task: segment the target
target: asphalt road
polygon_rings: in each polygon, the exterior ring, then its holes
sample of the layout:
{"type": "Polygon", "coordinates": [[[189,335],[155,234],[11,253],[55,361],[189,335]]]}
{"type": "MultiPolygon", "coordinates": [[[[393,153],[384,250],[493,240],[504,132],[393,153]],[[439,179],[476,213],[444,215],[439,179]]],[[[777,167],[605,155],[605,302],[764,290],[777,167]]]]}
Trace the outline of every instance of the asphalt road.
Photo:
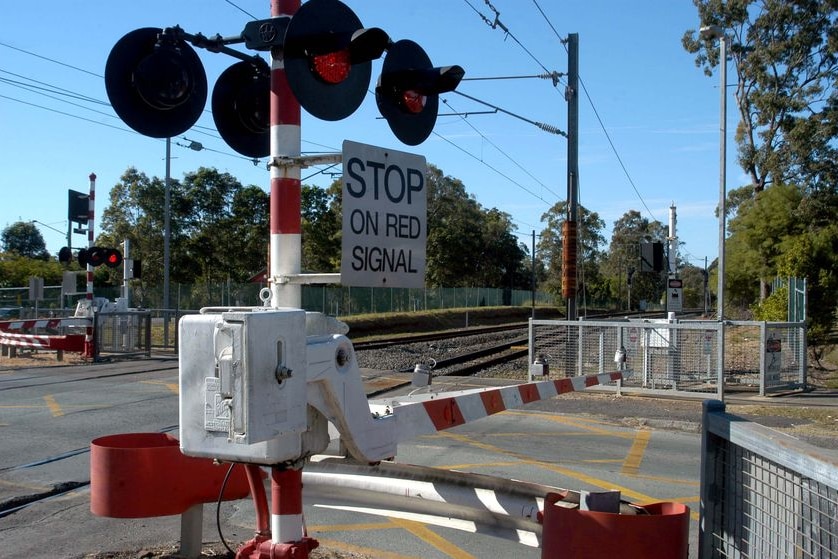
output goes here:
{"type": "MultiPolygon", "coordinates": [[[[176,432],[178,413],[176,360],[154,359],[80,366],[9,370],[0,370],[0,431],[3,451],[0,455],[0,536],[5,556],[83,557],[89,553],[146,549],[179,540],[179,517],[124,520],[92,516],[89,507],[89,443],[98,436],[134,432],[176,432]],[[49,499],[37,498],[55,492],[49,499]]],[[[618,397],[606,394],[564,396],[500,414],[400,445],[396,462],[471,472],[577,490],[620,490],[623,498],[636,502],[677,501],[691,506],[691,550],[696,549],[700,446],[700,403],[618,397]]],[[[437,524],[433,518],[402,514],[383,517],[366,510],[341,508],[306,495],[305,514],[309,533],[329,549],[358,556],[397,558],[540,557],[540,550],[507,539],[474,532],[474,526],[453,527],[450,519],[437,524]]],[[[236,543],[251,537],[256,520],[249,499],[222,504],[221,526],[227,540],[236,543]]],[[[214,525],[214,506],[204,506],[204,542],[219,541],[214,525]]]]}

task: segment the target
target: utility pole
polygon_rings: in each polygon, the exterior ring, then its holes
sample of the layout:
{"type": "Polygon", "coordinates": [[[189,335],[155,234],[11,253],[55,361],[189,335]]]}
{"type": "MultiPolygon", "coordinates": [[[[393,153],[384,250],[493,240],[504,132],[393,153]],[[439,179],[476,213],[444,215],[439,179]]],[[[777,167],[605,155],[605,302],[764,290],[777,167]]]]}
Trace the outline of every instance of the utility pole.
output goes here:
{"type": "Polygon", "coordinates": [[[567,160],[567,218],[563,233],[563,295],[567,300],[567,320],[574,320],[578,317],[577,304],[578,293],[577,288],[578,235],[578,200],[579,196],[578,183],[578,34],[570,33],[567,39],[568,65],[568,84],[566,90],[566,99],[568,107],[567,160]]]}

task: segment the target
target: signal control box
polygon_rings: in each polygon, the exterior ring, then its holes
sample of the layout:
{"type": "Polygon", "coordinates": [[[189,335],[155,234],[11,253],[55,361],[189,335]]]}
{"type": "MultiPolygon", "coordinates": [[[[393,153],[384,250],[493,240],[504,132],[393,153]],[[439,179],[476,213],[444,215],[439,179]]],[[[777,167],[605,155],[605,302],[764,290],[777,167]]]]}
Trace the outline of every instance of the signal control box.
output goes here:
{"type": "Polygon", "coordinates": [[[222,312],[202,311],[202,314],[182,317],[179,328],[180,443],[182,452],[187,455],[268,464],[297,460],[303,454],[302,439],[307,429],[306,330],[306,314],[304,310],[255,308],[222,312]]]}

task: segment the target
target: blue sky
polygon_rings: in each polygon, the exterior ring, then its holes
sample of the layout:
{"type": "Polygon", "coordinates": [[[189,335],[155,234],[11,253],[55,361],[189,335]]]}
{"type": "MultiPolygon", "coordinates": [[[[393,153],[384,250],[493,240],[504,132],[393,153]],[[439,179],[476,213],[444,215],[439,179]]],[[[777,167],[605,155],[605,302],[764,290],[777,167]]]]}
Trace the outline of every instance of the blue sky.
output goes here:
{"type": "MultiPolygon", "coordinates": [[[[580,203],[605,219],[607,239],[613,222],[631,208],[666,225],[670,204],[677,206],[679,239],[685,243],[682,255],[698,266],[718,255],[718,222],[714,214],[719,192],[719,77],[706,77],[679,44],[683,31],[700,26],[691,0],[536,0],[491,0],[510,36],[484,22],[477,12],[494,21],[495,14],[485,0],[425,0],[419,3],[388,0],[347,0],[366,27],[381,27],[394,39],[410,38],[423,46],[436,66],[460,64],[468,77],[518,76],[567,70],[567,55],[557,35],[579,33],[579,71],[588,94],[581,93],[579,151],[580,203]],[[542,8],[555,33],[537,8],[542,8]]],[[[113,0],[48,0],[40,2],[16,2],[5,7],[0,33],[0,229],[20,220],[34,220],[53,254],[66,244],[67,189],[87,191],[89,173],[97,174],[97,220],[106,205],[110,189],[130,165],[152,176],[165,176],[165,141],[137,135],[118,119],[108,104],[102,76],[109,51],[119,38],[135,28],[179,25],[191,33],[237,35],[250,19],[241,9],[261,19],[270,16],[268,0],[144,0],[138,3],[113,0]],[[44,96],[42,88],[62,91],[44,96]]],[[[543,228],[539,218],[552,204],[566,197],[566,140],[505,114],[439,117],[433,135],[420,146],[402,146],[378,114],[373,94],[369,93],[360,109],[342,122],[324,122],[302,113],[303,152],[339,151],[343,139],[421,154],[448,175],[461,179],[470,193],[486,208],[494,207],[511,214],[523,242],[543,228]]],[[[567,108],[561,83],[557,89],[546,79],[463,81],[460,91],[527,118],[567,130],[567,108]]],[[[218,137],[208,107],[196,128],[173,140],[172,177],[179,178],[201,166],[214,167],[268,190],[269,179],[263,159],[258,166],[238,155],[218,137]],[[208,149],[198,152],[184,147],[196,140],[208,149]]],[[[212,88],[219,73],[235,61],[227,56],[198,50],[212,88]]],[[[440,112],[484,111],[485,107],[456,94],[444,94],[440,112]]],[[[728,139],[728,189],[745,183],[728,139]]],[[[304,182],[326,186],[335,178],[321,173],[304,182]]],[[[731,97],[728,111],[730,132],[736,124],[731,97]]],[[[74,235],[74,247],[86,243],[86,237],[74,235]]],[[[382,62],[373,63],[373,86],[382,62]]],[[[306,169],[304,179],[317,170],[306,169]]]]}

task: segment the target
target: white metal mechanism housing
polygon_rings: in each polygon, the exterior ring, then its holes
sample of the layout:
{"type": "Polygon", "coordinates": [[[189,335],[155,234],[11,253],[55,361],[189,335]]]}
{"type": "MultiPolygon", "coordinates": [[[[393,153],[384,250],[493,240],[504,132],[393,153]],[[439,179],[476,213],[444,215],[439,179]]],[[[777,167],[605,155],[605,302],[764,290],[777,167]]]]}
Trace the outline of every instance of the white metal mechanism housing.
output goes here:
{"type": "Polygon", "coordinates": [[[180,405],[180,439],[182,451],[188,455],[270,464],[296,460],[303,454],[303,435],[308,429],[306,386],[306,314],[304,310],[256,308],[216,313],[205,313],[181,318],[179,329],[180,405]]]}

